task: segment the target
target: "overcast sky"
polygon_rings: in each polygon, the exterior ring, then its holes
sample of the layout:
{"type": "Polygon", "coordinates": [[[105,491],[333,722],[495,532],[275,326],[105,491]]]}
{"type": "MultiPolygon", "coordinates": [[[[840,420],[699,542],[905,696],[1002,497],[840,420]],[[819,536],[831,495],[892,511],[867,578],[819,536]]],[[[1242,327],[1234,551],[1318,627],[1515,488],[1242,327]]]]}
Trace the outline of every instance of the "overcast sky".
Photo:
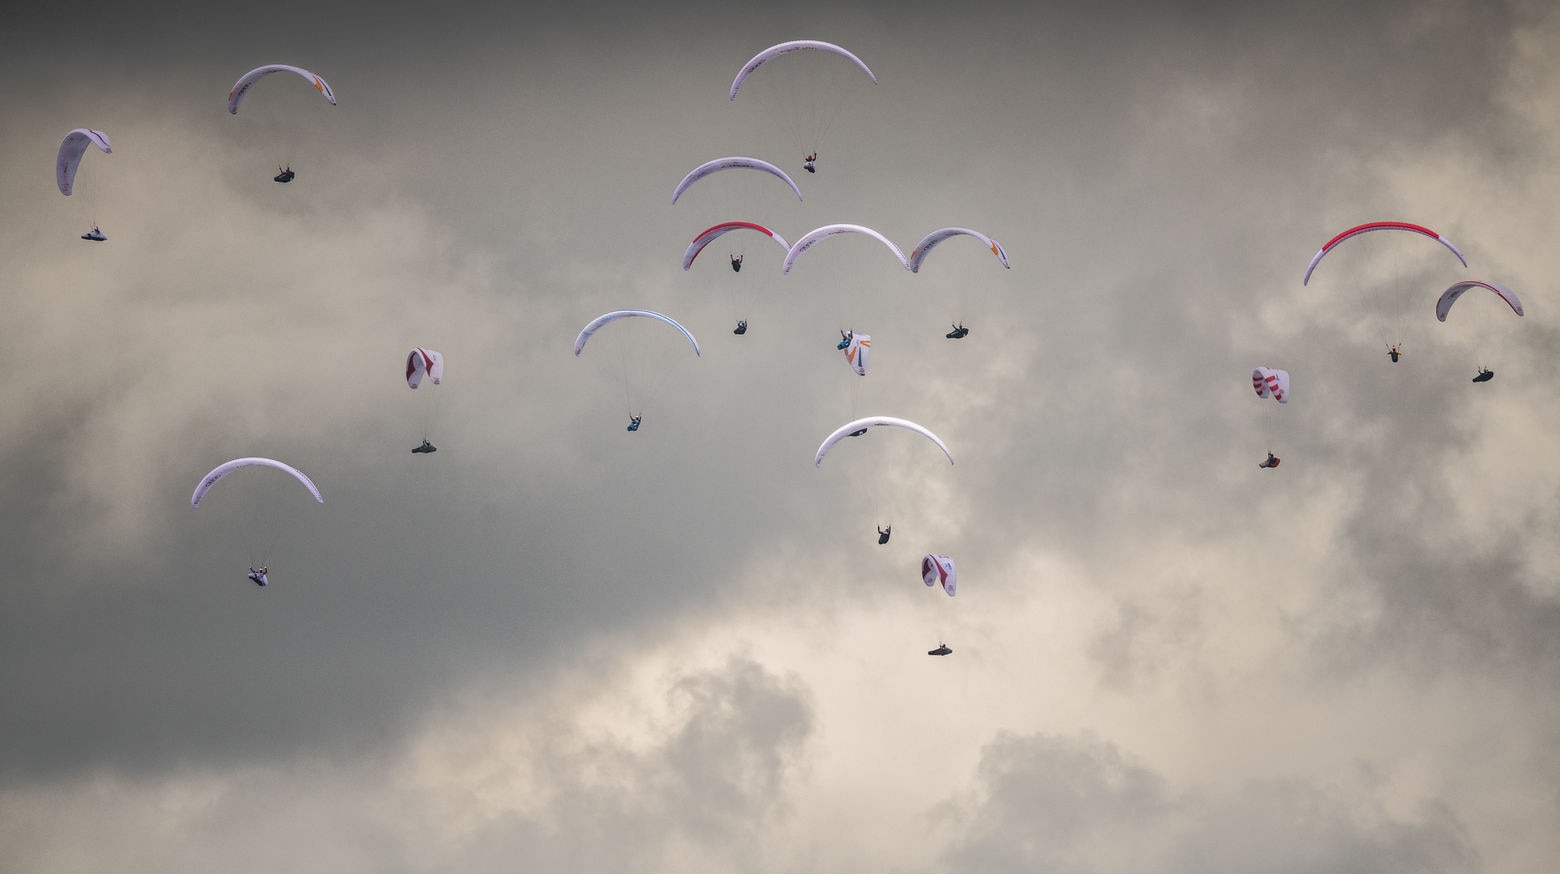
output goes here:
{"type": "Polygon", "coordinates": [[[144,9],[114,4],[12,12],[0,36],[0,286],[6,378],[0,392],[0,868],[19,871],[642,872],[1535,872],[1560,855],[1560,476],[1554,203],[1560,202],[1560,15],[1548,3],[771,4],[359,5],[144,9]],[[791,241],[827,223],[862,223],[909,250],[932,229],[964,225],[1000,240],[1011,270],[968,237],[944,242],[913,275],[864,235],[824,240],[781,275],[781,249],[754,234],[723,237],[685,273],[680,256],[698,231],[725,219],[765,223],[791,241]],[[731,77],[764,46],[804,37],[849,47],[878,77],[809,53],[761,69],[733,102],[731,77]],[[313,477],[325,504],[273,471],[241,471],[192,511],[187,497],[206,470],[236,456],[278,457],[313,477]],[[1381,232],[1348,241],[1301,286],[1306,261],[1338,230],[1377,219],[1423,223],[1457,244],[1469,267],[1425,237],[1381,232]],[[597,315],[626,307],[666,312],[699,338],[698,358],[673,330],[602,330],[576,359],[571,341],[597,315]],[[910,433],[878,430],[811,464],[825,435],[863,414],[907,417],[938,433],[958,463],[910,433]],[[115,151],[85,155],[72,198],[58,193],[50,167],[62,136],[77,126],[105,131],[115,151]],[[839,98],[831,126],[793,137],[799,111],[762,99],[813,61],[798,88],[839,98]],[[239,74],[266,63],[295,63],[330,81],[338,106],[286,74],[262,80],[232,117],[224,98],[239,74]],[[730,170],[670,198],[689,169],[727,154],[764,158],[791,173],[805,199],[764,174],[730,170]],[[1519,292],[1527,315],[1470,294],[1439,324],[1434,299],[1461,278],[1502,282],[1519,292]],[[414,345],[444,353],[445,383],[408,391],[400,368],[414,345]],[[922,586],[917,564],[930,551],[958,562],[957,598],[922,586]],[[842,328],[873,335],[872,372],[857,378],[834,347],[842,328]],[[1258,364],[1292,373],[1291,403],[1257,399],[1248,378],[1258,364]],[[244,580],[250,561],[270,563],[267,589],[244,580]]]}

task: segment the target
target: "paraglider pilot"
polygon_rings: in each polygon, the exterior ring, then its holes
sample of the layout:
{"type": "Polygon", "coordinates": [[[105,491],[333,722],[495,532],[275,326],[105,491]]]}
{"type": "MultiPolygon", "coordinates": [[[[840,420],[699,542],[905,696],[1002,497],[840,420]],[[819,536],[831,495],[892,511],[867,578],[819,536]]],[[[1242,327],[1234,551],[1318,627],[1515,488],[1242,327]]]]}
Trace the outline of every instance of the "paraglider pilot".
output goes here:
{"type": "Polygon", "coordinates": [[[739,320],[733,331],[734,334],[738,335],[742,335],[746,333],[748,325],[747,320],[739,320]]]}
{"type": "Polygon", "coordinates": [[[817,153],[813,152],[804,156],[804,161],[803,165],[805,170],[810,173],[816,173],[816,167],[817,153]]]}
{"type": "Polygon", "coordinates": [[[730,256],[731,266],[734,272],[740,272],[744,257],[743,255],[733,255],[735,256],[730,256]]]}
{"type": "Polygon", "coordinates": [[[883,545],[888,543],[891,535],[891,525],[884,527],[880,526],[877,528],[878,534],[878,544],[883,545]]]}
{"type": "Polygon", "coordinates": [[[641,416],[635,415],[631,415],[631,419],[629,424],[626,429],[628,432],[637,432],[641,422],[641,416]]]}
{"type": "Polygon", "coordinates": [[[437,451],[436,447],[427,440],[425,438],[419,447],[417,447],[411,450],[412,453],[423,454],[431,453],[437,451]]]}
{"type": "Polygon", "coordinates": [[[926,654],[933,656],[944,656],[951,654],[952,650],[944,644],[940,643],[938,648],[930,651],[926,654]]]}
{"type": "Polygon", "coordinates": [[[92,241],[106,241],[106,236],[100,230],[98,226],[94,224],[92,230],[81,235],[81,239],[92,241]]]}
{"type": "Polygon", "coordinates": [[[274,181],[280,183],[287,183],[291,181],[295,178],[295,172],[290,170],[290,165],[285,169],[279,168],[279,173],[274,177],[274,181]]]}
{"type": "Polygon", "coordinates": [[[1401,344],[1389,344],[1389,350],[1388,355],[1393,363],[1397,363],[1402,353],[1399,347],[1401,344]]]}
{"type": "Polygon", "coordinates": [[[960,323],[954,323],[952,331],[944,336],[949,339],[961,339],[969,333],[968,329],[960,323]]]}
{"type": "Polygon", "coordinates": [[[853,332],[848,332],[842,329],[840,332],[842,340],[837,345],[837,350],[844,350],[849,346],[853,336],[853,332]]]}
{"type": "Polygon", "coordinates": [[[264,566],[257,570],[251,566],[250,572],[246,577],[259,586],[264,587],[268,585],[268,567],[264,566]]]}
{"type": "Polygon", "coordinates": [[[1280,463],[1280,459],[1272,453],[1269,452],[1265,461],[1259,464],[1259,468],[1269,469],[1278,467],[1280,463]]]}
{"type": "Polygon", "coordinates": [[[1494,372],[1481,366],[1479,369],[1478,375],[1471,380],[1476,383],[1486,382],[1493,378],[1494,372]]]}

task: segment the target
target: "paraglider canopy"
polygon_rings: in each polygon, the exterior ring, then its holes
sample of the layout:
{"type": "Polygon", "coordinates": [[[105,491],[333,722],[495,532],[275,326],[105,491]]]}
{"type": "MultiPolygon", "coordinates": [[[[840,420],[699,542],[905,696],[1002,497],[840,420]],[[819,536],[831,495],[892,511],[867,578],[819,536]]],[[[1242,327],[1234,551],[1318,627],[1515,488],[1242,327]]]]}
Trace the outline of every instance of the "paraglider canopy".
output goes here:
{"type": "Polygon", "coordinates": [[[1514,313],[1520,317],[1524,315],[1522,304],[1513,290],[1498,283],[1470,280],[1453,284],[1442,293],[1436,304],[1436,316],[1439,321],[1445,322],[1453,305],[1464,293],[1475,288],[1482,288],[1493,292],[1508,304],[1514,313]]]}
{"type": "Polygon", "coordinates": [[[823,440],[815,456],[815,467],[821,467],[822,460],[835,445],[848,436],[853,436],[853,432],[865,431],[873,427],[889,426],[911,430],[931,440],[941,449],[952,465],[954,460],[945,443],[932,432],[923,426],[905,419],[883,416],[872,416],[855,420],[840,427],[823,440]]]}
{"type": "Polygon", "coordinates": [[[800,254],[806,251],[821,240],[844,233],[859,233],[867,235],[884,244],[894,255],[902,267],[908,270],[909,265],[903,251],[894,243],[876,230],[856,224],[841,223],[823,226],[808,233],[791,246],[783,262],[782,271],[788,274],[800,254]]]}
{"type": "Polygon", "coordinates": [[[977,231],[959,227],[949,227],[934,231],[922,239],[912,251],[907,262],[911,272],[918,273],[921,265],[927,254],[942,241],[961,235],[970,236],[981,241],[998,259],[1004,268],[1010,269],[1010,264],[1004,250],[997,241],[977,231]]]}
{"type": "Polygon", "coordinates": [[[715,159],[699,166],[684,177],[674,189],[672,200],[674,205],[680,196],[694,183],[714,173],[730,169],[749,169],[758,170],[775,176],[788,185],[800,201],[803,195],[793,179],[781,169],[772,163],[751,157],[734,156],[715,159]]]}
{"type": "Polygon", "coordinates": [[[443,359],[442,354],[434,350],[417,347],[408,352],[405,365],[405,374],[408,387],[414,390],[418,388],[426,375],[435,386],[441,384],[443,372],[443,359]]]}
{"type": "Polygon", "coordinates": [[[1252,373],[1252,381],[1254,390],[1259,398],[1272,397],[1280,403],[1288,403],[1290,380],[1288,371],[1269,368],[1264,366],[1255,368],[1252,373]]]}
{"type": "Polygon", "coordinates": [[[763,50],[748,61],[741,69],[735,78],[730,89],[730,99],[734,100],[743,83],[763,64],[773,59],[789,54],[802,51],[823,51],[839,55],[846,58],[866,73],[873,83],[877,83],[875,75],[863,61],[851,52],[835,44],[817,40],[795,40],[777,44],[763,50]]]}
{"type": "Polygon", "coordinates": [[[676,329],[688,340],[697,356],[701,355],[698,342],[690,332],[679,323],[667,316],[656,312],[645,310],[619,310],[606,313],[593,320],[582,329],[576,340],[574,347],[574,354],[579,357],[590,337],[604,326],[620,319],[641,317],[655,319],[665,323],[676,329]]]}
{"type": "Polygon", "coordinates": [[[71,131],[63,138],[57,153],[56,170],[57,186],[62,195],[71,196],[73,192],[75,175],[88,145],[95,145],[105,154],[113,152],[107,135],[98,130],[79,128],[71,131]]]}
{"type": "Polygon", "coordinates": [[[1436,232],[1420,225],[1410,223],[1385,221],[1361,224],[1343,231],[1328,241],[1312,258],[1304,274],[1303,285],[1307,284],[1312,273],[1320,261],[1339,244],[1346,240],[1364,233],[1385,230],[1397,230],[1413,232],[1435,239],[1453,253],[1466,268],[1468,263],[1461,252],[1447,239],[1436,232]]]}
{"type": "Polygon", "coordinates": [[[715,240],[731,232],[741,230],[752,230],[765,235],[772,239],[781,247],[782,251],[789,251],[790,245],[785,239],[771,229],[755,223],[743,221],[728,221],[713,226],[703,231],[695,237],[686,249],[682,264],[684,271],[689,270],[693,262],[706,246],[715,240]]]}
{"type": "Polygon", "coordinates": [[[871,346],[871,336],[861,332],[850,331],[842,341],[840,345],[847,363],[857,375],[866,376],[868,363],[871,346]]]}
{"type": "Polygon", "coordinates": [[[236,116],[240,104],[249,89],[262,78],[277,72],[291,72],[310,82],[333,107],[337,102],[329,85],[319,76],[303,68],[284,64],[272,64],[258,67],[244,74],[235,82],[228,97],[228,111],[236,116]]]}
{"type": "Polygon", "coordinates": [[[957,587],[957,574],[954,562],[950,556],[938,554],[927,554],[923,557],[921,565],[923,582],[929,588],[940,584],[949,597],[953,597],[956,593],[957,587]]]}
{"type": "Polygon", "coordinates": [[[213,469],[199,482],[192,495],[191,502],[192,508],[198,508],[202,500],[213,486],[219,481],[235,471],[244,468],[254,466],[264,466],[283,471],[298,480],[310,493],[319,504],[324,502],[319,490],[309,478],[296,468],[274,459],[259,457],[243,457],[226,462],[213,469]]]}

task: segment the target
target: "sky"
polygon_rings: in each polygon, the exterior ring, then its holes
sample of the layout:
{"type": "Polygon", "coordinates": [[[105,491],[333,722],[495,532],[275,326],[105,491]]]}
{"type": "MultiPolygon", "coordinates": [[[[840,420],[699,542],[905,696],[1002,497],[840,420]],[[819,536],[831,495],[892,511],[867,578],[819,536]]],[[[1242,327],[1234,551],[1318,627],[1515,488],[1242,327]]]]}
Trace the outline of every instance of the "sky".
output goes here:
{"type": "Polygon", "coordinates": [[[1116,3],[1097,4],[572,4],[554,9],[461,3],[33,8],[11,13],[0,39],[0,289],[9,377],[0,390],[0,868],[22,871],[641,872],[1533,872],[1560,854],[1560,475],[1554,202],[1560,201],[1560,15],[1549,3],[1116,3]],[[727,219],[760,222],[792,241],[828,223],[865,224],[908,251],[934,228],[972,227],[1002,242],[1011,270],[968,237],[943,242],[914,275],[865,235],[825,239],[781,273],[781,248],[754,234],[723,237],[684,272],[681,254],[699,230],[727,219]],[[878,79],[812,52],[761,67],[733,101],[730,80],[759,49],[790,39],[822,39],[851,49],[878,79]],[[243,455],[279,458],[311,476],[325,503],[273,471],[234,474],[193,510],[186,497],[208,469],[243,455]],[[1344,243],[1301,285],[1308,259],[1340,229],[1381,219],[1424,224],[1456,243],[1469,266],[1418,234],[1371,233],[1344,243]],[[811,464],[825,435],[867,414],[910,418],[942,437],[956,463],[910,432],[877,429],[811,464]],[[62,136],[78,126],[105,131],[115,150],[87,153],[68,199],[49,173],[62,136]],[[232,117],[224,98],[239,74],[269,62],[302,65],[330,82],[337,106],[286,74],[262,80],[232,117]],[[626,307],[668,313],[699,339],[699,356],[668,326],[609,324],[575,357],[571,340],[595,316],[626,307]],[[804,192],[747,170],[709,176],[671,203],[676,182],[704,161],[736,154],[779,164],[804,192]],[[1504,283],[1522,296],[1524,317],[1473,293],[1437,323],[1435,297],[1463,278],[1504,283]],[[400,368],[416,345],[444,353],[444,383],[408,391],[400,368]],[[916,579],[922,554],[950,554],[960,571],[954,599],[916,579]],[[872,334],[871,372],[856,377],[834,346],[846,328],[872,334]],[[1248,376],[1259,364],[1290,371],[1290,403],[1256,398],[1248,376]],[[825,130],[806,129],[814,99],[835,113],[825,130]],[[244,579],[257,561],[270,565],[268,588],[244,579]]]}

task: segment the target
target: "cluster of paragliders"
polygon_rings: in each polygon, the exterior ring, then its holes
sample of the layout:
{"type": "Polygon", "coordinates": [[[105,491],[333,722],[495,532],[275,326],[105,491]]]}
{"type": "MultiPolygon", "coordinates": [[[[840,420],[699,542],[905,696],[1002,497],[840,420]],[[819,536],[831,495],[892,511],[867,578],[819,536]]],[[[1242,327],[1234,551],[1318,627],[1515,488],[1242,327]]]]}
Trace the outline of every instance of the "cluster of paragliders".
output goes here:
{"type": "MultiPolygon", "coordinates": [[[[961,227],[939,228],[924,236],[907,256],[898,245],[874,229],[854,224],[826,224],[805,234],[793,244],[767,226],[751,221],[730,219],[697,233],[683,254],[682,267],[688,271],[705,247],[729,233],[756,233],[770,238],[781,249],[781,275],[789,275],[800,256],[821,241],[843,234],[862,234],[881,242],[904,270],[918,274],[927,255],[944,241],[961,235],[975,239],[991,251],[1005,269],[1010,266],[1006,253],[997,241],[978,231],[961,227]]],[[[952,452],[934,432],[908,419],[886,416],[866,416],[848,422],[827,435],[815,453],[815,468],[846,438],[862,437],[875,428],[902,429],[932,442],[952,465],[952,452]]],[[[876,84],[876,77],[863,61],[839,46],[815,40],[797,40],[769,47],[745,63],[730,87],[730,98],[735,100],[744,83],[768,62],[794,53],[817,52],[841,56],[876,84]]],[[[324,502],[318,487],[299,469],[273,458],[241,457],[220,464],[201,479],[190,499],[196,509],[216,484],[236,471],[251,469],[278,471],[302,485],[318,504],[324,502]]],[[[66,135],[59,148],[56,167],[58,188],[63,196],[72,196],[81,162],[90,146],[110,155],[113,151],[108,136],[98,129],[78,128],[66,135]]],[[[757,158],[736,156],[713,159],[693,169],[674,188],[671,202],[676,203],[690,187],[716,173],[738,170],[755,171],[773,176],[802,201],[802,190],[793,178],[772,163],[757,158]]],[[[701,354],[699,343],[688,329],[668,315],[644,309],[626,308],[604,313],[584,325],[573,348],[577,357],[598,332],[632,319],[667,326],[685,339],[697,359],[701,354]]],[[[301,67],[271,63],[241,75],[228,94],[228,112],[236,116],[245,97],[259,81],[276,72],[292,73],[309,83],[334,107],[336,96],[324,79],[301,67]]],[[[417,391],[425,382],[435,387],[443,383],[445,357],[436,350],[418,346],[406,353],[404,373],[408,390],[417,391]]],[[[941,588],[951,598],[957,591],[957,570],[949,555],[928,552],[920,560],[924,585],[941,588]]],[[[853,328],[842,329],[837,346],[854,375],[867,376],[872,336],[853,328]]],[[[263,552],[252,557],[246,578],[261,588],[270,585],[270,566],[263,552]]],[[[803,150],[802,167],[810,174],[818,174],[819,152],[815,143],[803,150]]],[[[298,178],[289,161],[278,164],[274,182],[285,185],[298,178]]],[[[643,409],[631,405],[627,432],[638,432],[643,422],[643,409]]],[[[81,235],[84,240],[103,243],[108,238],[94,219],[91,230],[81,235]]],[[[427,456],[437,451],[425,430],[421,443],[410,452],[427,456]]],[[[894,531],[891,523],[876,526],[877,544],[887,545],[894,531]]],[[[956,340],[967,337],[970,329],[957,320],[945,337],[956,340]]],[[[733,273],[740,273],[746,260],[742,254],[731,254],[729,262],[733,273]]],[[[741,337],[748,331],[748,321],[740,318],[733,333],[741,337]]],[[[929,655],[947,655],[953,650],[942,643],[929,655]]]]}
{"type": "MultiPolygon", "coordinates": [[[[63,196],[70,197],[75,193],[77,176],[83,158],[92,145],[105,154],[112,154],[113,148],[108,136],[102,130],[78,128],[69,132],[62,140],[56,155],[56,180],[58,189],[63,196]]],[[[321,493],[312,481],[296,468],[274,459],[259,457],[243,457],[224,462],[201,479],[191,498],[191,508],[198,508],[209,490],[218,482],[236,471],[249,468],[271,468],[290,475],[304,486],[317,502],[324,503],[321,493]]],[[[337,104],[334,94],[324,79],[305,69],[290,65],[275,64],[258,67],[244,74],[235,82],[228,96],[227,105],[230,114],[237,115],[243,98],[259,80],[273,73],[291,72],[305,79],[332,105],[337,104]]],[[[407,383],[413,388],[425,373],[436,384],[442,379],[442,358],[436,351],[416,349],[408,359],[407,383]]],[[[269,565],[262,560],[257,567],[252,563],[246,577],[258,586],[264,587],[269,585],[269,565]]],[[[82,240],[104,243],[108,238],[94,218],[90,230],[80,235],[82,240]]],[[[290,183],[296,175],[289,165],[278,167],[278,174],[272,178],[279,183],[290,183]]],[[[435,450],[425,439],[423,446],[412,451],[427,453],[435,450]]]]}
{"type": "MultiPolygon", "coordinates": [[[[1406,222],[1378,221],[1361,224],[1342,231],[1326,242],[1311,259],[1303,276],[1302,285],[1307,285],[1319,263],[1345,241],[1375,231],[1405,231],[1433,239],[1452,253],[1466,269],[1468,263],[1462,252],[1446,237],[1424,226],[1406,222]]],[[[1523,316],[1524,312],[1521,301],[1512,289],[1500,283],[1478,280],[1461,280],[1453,283],[1442,292],[1435,302],[1434,310],[1437,321],[1445,323],[1453,305],[1467,292],[1476,289],[1488,290],[1504,302],[1516,316],[1523,316]]],[[[1260,399],[1271,398],[1281,404],[1287,404],[1290,394],[1290,377],[1287,371],[1261,366],[1252,371],[1253,390],[1260,399]]],[[[1404,356],[1404,343],[1399,339],[1385,344],[1389,361],[1396,365],[1404,356]]],[[[1494,378],[1494,371],[1481,364],[1471,382],[1486,383],[1494,378]]],[[[1280,459],[1269,449],[1267,456],[1258,466],[1264,470],[1279,467],[1280,459]]]]}
{"type": "MultiPolygon", "coordinates": [[[[902,269],[918,274],[927,255],[943,241],[963,235],[977,240],[994,254],[1004,268],[1011,267],[1004,249],[995,240],[976,230],[960,227],[939,228],[922,238],[908,257],[898,245],[876,230],[858,224],[838,223],[823,225],[801,236],[793,244],[777,231],[761,222],[733,218],[715,224],[695,234],[682,255],[682,269],[689,271],[705,248],[730,234],[757,234],[775,243],[781,254],[781,276],[789,275],[800,256],[822,241],[844,234],[861,234],[876,240],[888,250],[902,269]]],[[[715,158],[695,166],[673,188],[671,201],[674,206],[691,188],[717,174],[742,171],[766,174],[802,202],[804,194],[795,179],[774,163],[756,157],[740,155],[715,158]]],[[[766,48],[743,65],[730,87],[729,98],[735,100],[751,76],[763,75],[765,64],[789,55],[811,53],[841,57],[876,84],[876,76],[860,58],[840,46],[816,40],[795,40],[766,48]]],[[[884,427],[907,430],[933,442],[952,465],[953,457],[945,443],[928,428],[906,419],[887,416],[866,416],[840,426],[823,440],[815,455],[815,468],[845,438],[865,436],[873,428],[884,427]]],[[[661,323],[682,334],[696,357],[701,355],[698,342],[687,328],[664,313],[641,309],[619,309],[604,314],[587,323],[576,339],[574,351],[578,357],[598,331],[635,319],[661,323]]],[[[836,347],[854,375],[867,376],[873,337],[853,326],[840,330],[836,347]]],[[[922,576],[927,586],[940,586],[947,595],[954,596],[958,577],[952,557],[929,552],[922,558],[922,576]]],[[[802,143],[802,167],[810,174],[819,174],[817,142],[802,143]]],[[[643,411],[631,401],[627,431],[638,432],[643,424],[643,411]]],[[[745,253],[730,252],[727,259],[734,274],[740,274],[746,264],[745,253]]],[[[887,545],[893,533],[892,523],[876,525],[877,544],[887,545]]],[[[956,340],[967,337],[969,328],[956,321],[945,337],[956,340]]],[[[747,317],[738,319],[732,334],[746,336],[750,326],[747,317]]],[[[931,655],[948,655],[952,650],[941,644],[931,655]]]]}
{"type": "MultiPolygon", "coordinates": [[[[68,197],[74,193],[76,176],[82,160],[89,146],[95,146],[105,154],[111,154],[113,150],[107,135],[103,131],[87,128],[78,128],[69,132],[61,141],[56,158],[56,182],[61,194],[68,197]]],[[[279,72],[291,72],[306,80],[332,105],[337,105],[334,93],[324,79],[304,68],[282,64],[273,64],[258,67],[242,75],[234,84],[228,95],[227,105],[229,114],[237,115],[242,99],[258,81],[271,74],[279,72]]],[[[103,242],[108,239],[94,219],[91,230],[81,235],[81,239],[94,242],[103,242]]],[[[279,165],[274,181],[281,183],[291,182],[296,176],[288,164],[285,168],[279,165]]]]}

